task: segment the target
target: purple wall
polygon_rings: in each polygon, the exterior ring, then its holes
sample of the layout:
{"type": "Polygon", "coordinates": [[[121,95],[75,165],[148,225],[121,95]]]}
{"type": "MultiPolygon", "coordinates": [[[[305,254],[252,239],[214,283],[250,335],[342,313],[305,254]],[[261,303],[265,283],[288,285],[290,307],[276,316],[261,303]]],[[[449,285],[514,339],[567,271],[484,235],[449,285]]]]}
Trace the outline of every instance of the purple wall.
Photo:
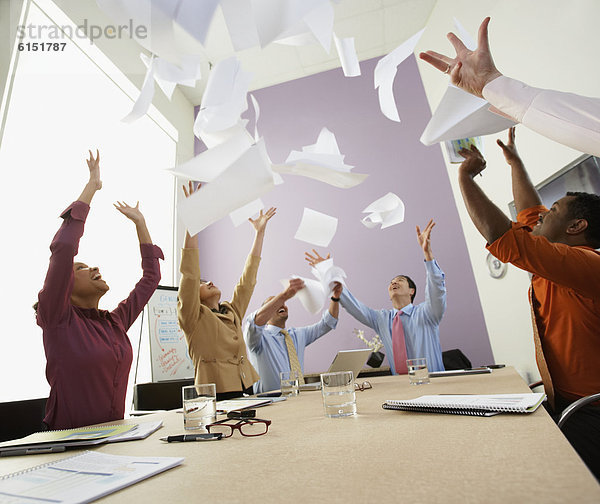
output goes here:
{"type": "MultiPolygon", "coordinates": [[[[258,127],[273,162],[282,163],[290,152],[315,142],[321,128],[325,126],[335,134],[346,163],[355,166],[354,171],[371,174],[362,184],[350,189],[341,189],[303,177],[287,175],[285,182],[263,198],[265,205],[277,207],[277,214],[268,224],[257,285],[248,313],[258,308],[266,297],[282,290],[280,280],[294,274],[312,278],[303,253],[314,247],[294,238],[305,206],[339,218],[338,230],[328,249],[318,249],[322,255],[330,251],[337,265],[346,270],[348,286],[359,299],[374,308],[391,308],[387,288],[390,278],[402,273],[410,275],[417,284],[416,303],[423,301],[425,275],[422,252],[417,244],[415,225],[424,226],[432,216],[437,224],[432,233],[432,247],[436,258],[447,276],[448,306],[440,330],[442,349],[460,348],[477,365],[494,362],[463,234],[447,173],[439,147],[425,147],[418,140],[431,115],[414,57],[399,66],[394,89],[402,123],[391,122],[380,112],[377,95],[372,83],[376,59],[361,62],[362,77],[347,78],[337,69],[255,91],[261,112],[258,127]],[[366,228],[360,221],[363,208],[389,191],[396,193],[406,204],[405,223],[383,230],[366,228]]],[[[250,223],[235,228],[227,217],[199,233],[202,275],[222,288],[223,299],[229,299],[251,245],[254,233],[250,223]]],[[[368,338],[375,333],[362,325],[341,309],[338,328],[308,347],[305,359],[306,373],[326,370],[338,349],[362,348],[364,344],[351,333],[354,328],[363,328],[368,338]]],[[[291,326],[309,325],[318,319],[305,311],[296,298],[288,302],[291,326]]]]}

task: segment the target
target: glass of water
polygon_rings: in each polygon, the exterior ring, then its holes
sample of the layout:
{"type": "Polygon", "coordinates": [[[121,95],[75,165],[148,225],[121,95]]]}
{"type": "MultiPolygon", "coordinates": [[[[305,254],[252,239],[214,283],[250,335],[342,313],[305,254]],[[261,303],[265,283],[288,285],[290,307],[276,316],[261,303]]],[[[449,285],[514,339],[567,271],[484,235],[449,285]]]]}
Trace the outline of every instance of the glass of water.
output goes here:
{"type": "Polygon", "coordinates": [[[343,371],[341,372],[327,373],[321,374],[322,394],[325,415],[332,418],[345,417],[356,415],[357,410],[356,405],[356,400],[353,371],[343,371]]]}
{"type": "Polygon", "coordinates": [[[280,387],[282,396],[287,397],[293,397],[298,396],[299,392],[299,373],[296,371],[285,371],[280,373],[280,387]]]}
{"type": "Polygon", "coordinates": [[[429,384],[430,380],[427,365],[427,358],[417,358],[415,359],[407,359],[407,364],[409,380],[411,385],[416,385],[429,384]]]}
{"type": "Polygon", "coordinates": [[[188,430],[203,429],[206,425],[216,421],[216,385],[212,383],[210,384],[201,384],[182,387],[183,410],[184,418],[184,428],[188,430]]]}

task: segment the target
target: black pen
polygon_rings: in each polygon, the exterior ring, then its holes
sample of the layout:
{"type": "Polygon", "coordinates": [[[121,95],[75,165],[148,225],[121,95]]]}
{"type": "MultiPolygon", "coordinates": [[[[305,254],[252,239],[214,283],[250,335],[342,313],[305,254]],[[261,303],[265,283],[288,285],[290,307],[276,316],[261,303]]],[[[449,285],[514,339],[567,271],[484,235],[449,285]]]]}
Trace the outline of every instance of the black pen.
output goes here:
{"type": "Polygon", "coordinates": [[[164,441],[169,443],[174,442],[186,442],[205,441],[220,440],[222,437],[222,433],[201,433],[197,434],[187,434],[160,438],[161,441],[164,441]]]}

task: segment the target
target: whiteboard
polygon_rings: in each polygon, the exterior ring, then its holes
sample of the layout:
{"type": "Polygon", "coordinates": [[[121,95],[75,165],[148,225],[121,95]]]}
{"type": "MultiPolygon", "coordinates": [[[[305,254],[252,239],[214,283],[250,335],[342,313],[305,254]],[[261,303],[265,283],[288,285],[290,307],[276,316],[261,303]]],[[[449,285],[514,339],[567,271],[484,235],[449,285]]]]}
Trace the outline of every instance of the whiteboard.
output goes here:
{"type": "Polygon", "coordinates": [[[184,333],[179,327],[177,317],[177,297],[178,291],[177,287],[158,286],[148,303],[148,314],[152,381],[157,382],[170,380],[194,378],[194,366],[189,355],[184,333]]]}

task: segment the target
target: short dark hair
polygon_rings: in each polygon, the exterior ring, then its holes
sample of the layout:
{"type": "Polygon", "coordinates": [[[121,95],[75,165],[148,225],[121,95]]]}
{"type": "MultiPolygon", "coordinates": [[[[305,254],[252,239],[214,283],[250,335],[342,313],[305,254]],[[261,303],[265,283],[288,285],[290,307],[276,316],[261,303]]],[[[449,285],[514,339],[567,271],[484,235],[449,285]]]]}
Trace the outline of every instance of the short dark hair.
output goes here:
{"type": "Polygon", "coordinates": [[[413,302],[416,294],[417,289],[416,285],[412,279],[407,275],[399,274],[401,275],[396,275],[392,280],[400,277],[406,279],[410,289],[411,288],[415,290],[411,296],[411,303],[413,302]]]}
{"type": "Polygon", "coordinates": [[[582,192],[567,192],[566,195],[572,197],[568,202],[568,216],[573,219],[585,219],[588,225],[584,232],[585,239],[591,247],[595,249],[600,248],[600,195],[582,192]]]}

